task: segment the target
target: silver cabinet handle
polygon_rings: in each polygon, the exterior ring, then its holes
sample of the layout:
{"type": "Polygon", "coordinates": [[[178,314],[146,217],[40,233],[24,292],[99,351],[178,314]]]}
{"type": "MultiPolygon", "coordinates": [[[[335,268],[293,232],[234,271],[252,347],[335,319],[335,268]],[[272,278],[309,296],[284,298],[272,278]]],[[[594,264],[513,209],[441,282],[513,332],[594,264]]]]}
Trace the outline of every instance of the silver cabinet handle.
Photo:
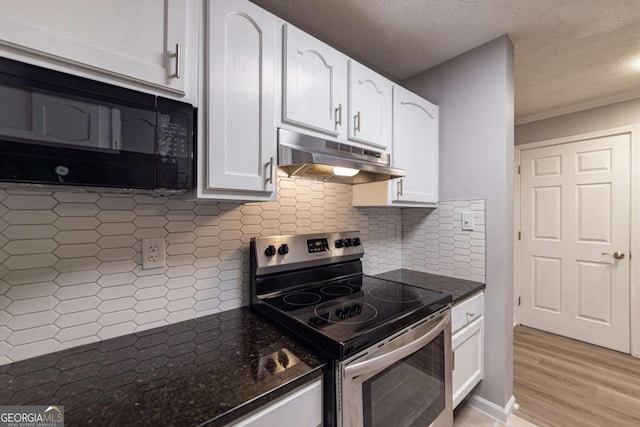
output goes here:
{"type": "Polygon", "coordinates": [[[604,252],[600,254],[604,255],[613,256],[613,258],[621,260],[625,258],[625,253],[623,252],[617,251],[612,254],[604,252]]]}
{"type": "Polygon", "coordinates": [[[335,110],[335,117],[336,117],[335,121],[335,125],[337,126],[341,126],[342,124],[342,104],[339,104],[337,108],[335,110]]]}
{"type": "Polygon", "coordinates": [[[265,179],[266,183],[273,184],[274,168],[274,157],[270,157],[270,159],[269,164],[268,162],[270,173],[269,171],[269,176],[266,180],[265,179]]]}
{"type": "Polygon", "coordinates": [[[181,70],[180,66],[181,54],[181,47],[179,43],[176,43],[175,48],[175,55],[173,55],[175,58],[175,70],[174,77],[180,80],[181,76],[181,70]]]}
{"type": "Polygon", "coordinates": [[[455,351],[453,351],[452,354],[452,371],[455,371],[455,351]]]}
{"type": "Polygon", "coordinates": [[[400,179],[397,184],[397,193],[398,197],[401,197],[403,194],[403,179],[400,179]]]}
{"type": "Polygon", "coordinates": [[[354,117],[354,132],[359,131],[360,131],[361,121],[361,114],[359,110],[358,112],[354,117]]]}

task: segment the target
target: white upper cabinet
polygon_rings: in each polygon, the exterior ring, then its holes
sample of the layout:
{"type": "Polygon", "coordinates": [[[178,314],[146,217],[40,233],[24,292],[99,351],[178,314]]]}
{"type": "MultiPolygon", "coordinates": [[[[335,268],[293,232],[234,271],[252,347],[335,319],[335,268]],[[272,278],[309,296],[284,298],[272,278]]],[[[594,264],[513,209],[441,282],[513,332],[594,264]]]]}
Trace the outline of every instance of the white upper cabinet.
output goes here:
{"type": "Polygon", "coordinates": [[[349,59],[349,65],[348,132],[349,139],[386,149],[391,146],[392,128],[392,84],[389,80],[358,63],[349,59]]]}
{"type": "Polygon", "coordinates": [[[278,18],[251,3],[234,0],[217,0],[209,3],[208,17],[207,64],[207,106],[204,120],[206,124],[205,145],[200,166],[207,175],[199,177],[198,197],[205,198],[240,200],[276,200],[276,169],[277,165],[275,91],[277,83],[279,56],[278,18]]]}
{"type": "Polygon", "coordinates": [[[389,181],[355,185],[353,189],[353,206],[436,207],[438,199],[438,124],[439,110],[437,106],[397,85],[393,87],[393,140],[391,154],[391,162],[393,167],[405,170],[407,176],[389,181]]]}
{"type": "Polygon", "coordinates": [[[405,202],[436,205],[438,200],[438,123],[439,111],[437,106],[407,90],[399,86],[395,86],[393,93],[393,118],[394,122],[393,137],[392,162],[393,166],[407,171],[406,177],[392,181],[396,191],[391,192],[393,204],[400,204],[405,202]]]}
{"type": "Polygon", "coordinates": [[[291,25],[285,24],[283,28],[284,47],[283,52],[284,57],[283,78],[282,118],[283,122],[294,124],[335,137],[342,133],[346,125],[347,93],[347,57],[338,51],[291,25]]]}
{"type": "Polygon", "coordinates": [[[185,95],[186,81],[189,75],[195,75],[197,66],[197,31],[188,30],[188,0],[116,0],[102,1],[68,0],[26,1],[0,0],[0,47],[2,51],[22,55],[26,62],[43,61],[36,65],[60,64],[136,85],[159,90],[166,94],[181,97],[185,95]],[[194,43],[187,45],[187,34],[196,36],[188,39],[194,43]]]}
{"type": "Polygon", "coordinates": [[[351,141],[388,150],[391,146],[392,116],[392,83],[383,77],[308,34],[289,24],[283,24],[284,56],[282,82],[282,122],[314,132],[321,136],[344,142],[351,141]]]}

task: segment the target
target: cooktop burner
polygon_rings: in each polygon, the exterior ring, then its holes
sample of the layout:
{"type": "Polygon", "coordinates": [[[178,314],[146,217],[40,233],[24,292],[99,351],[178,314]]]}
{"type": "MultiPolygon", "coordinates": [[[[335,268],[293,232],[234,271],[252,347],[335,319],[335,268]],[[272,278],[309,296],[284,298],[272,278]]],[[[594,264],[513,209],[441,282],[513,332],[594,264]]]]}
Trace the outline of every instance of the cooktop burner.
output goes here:
{"type": "Polygon", "coordinates": [[[371,297],[384,301],[391,302],[410,302],[419,300],[423,297],[419,292],[407,286],[397,287],[379,286],[369,290],[368,293],[371,297]]]}
{"type": "Polygon", "coordinates": [[[349,294],[353,292],[353,288],[349,286],[341,285],[329,285],[321,288],[320,291],[326,295],[335,296],[340,296],[349,294]]]}
{"type": "Polygon", "coordinates": [[[317,305],[314,309],[315,317],[310,318],[309,322],[317,326],[328,323],[349,324],[360,324],[373,319],[377,316],[377,311],[375,307],[365,302],[356,302],[336,300],[337,301],[328,301],[317,305]]]}
{"type": "Polygon", "coordinates": [[[283,297],[283,302],[290,305],[295,306],[305,306],[315,304],[321,301],[322,297],[316,293],[306,292],[297,292],[288,294],[283,297]]]}

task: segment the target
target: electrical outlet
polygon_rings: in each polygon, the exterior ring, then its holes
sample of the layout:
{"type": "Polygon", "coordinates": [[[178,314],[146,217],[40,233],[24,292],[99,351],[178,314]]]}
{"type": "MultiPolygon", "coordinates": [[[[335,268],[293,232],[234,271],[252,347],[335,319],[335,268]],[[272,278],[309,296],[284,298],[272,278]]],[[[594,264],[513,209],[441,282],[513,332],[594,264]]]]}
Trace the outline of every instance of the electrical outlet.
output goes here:
{"type": "Polygon", "coordinates": [[[142,239],[142,269],[150,269],[164,267],[165,265],[165,244],[163,238],[142,239]]]}

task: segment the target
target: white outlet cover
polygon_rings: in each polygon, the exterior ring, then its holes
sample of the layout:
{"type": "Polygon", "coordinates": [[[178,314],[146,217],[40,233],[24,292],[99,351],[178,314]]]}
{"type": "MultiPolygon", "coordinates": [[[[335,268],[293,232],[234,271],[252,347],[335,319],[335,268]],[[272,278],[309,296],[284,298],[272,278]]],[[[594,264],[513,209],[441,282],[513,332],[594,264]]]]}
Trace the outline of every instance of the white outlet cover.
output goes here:
{"type": "Polygon", "coordinates": [[[141,240],[142,250],[142,269],[151,269],[165,267],[165,245],[164,238],[151,238],[141,240]]]}
{"type": "Polygon", "coordinates": [[[474,216],[473,212],[463,212],[461,215],[461,222],[462,222],[461,226],[462,230],[469,231],[473,231],[474,229],[474,216]]]}

